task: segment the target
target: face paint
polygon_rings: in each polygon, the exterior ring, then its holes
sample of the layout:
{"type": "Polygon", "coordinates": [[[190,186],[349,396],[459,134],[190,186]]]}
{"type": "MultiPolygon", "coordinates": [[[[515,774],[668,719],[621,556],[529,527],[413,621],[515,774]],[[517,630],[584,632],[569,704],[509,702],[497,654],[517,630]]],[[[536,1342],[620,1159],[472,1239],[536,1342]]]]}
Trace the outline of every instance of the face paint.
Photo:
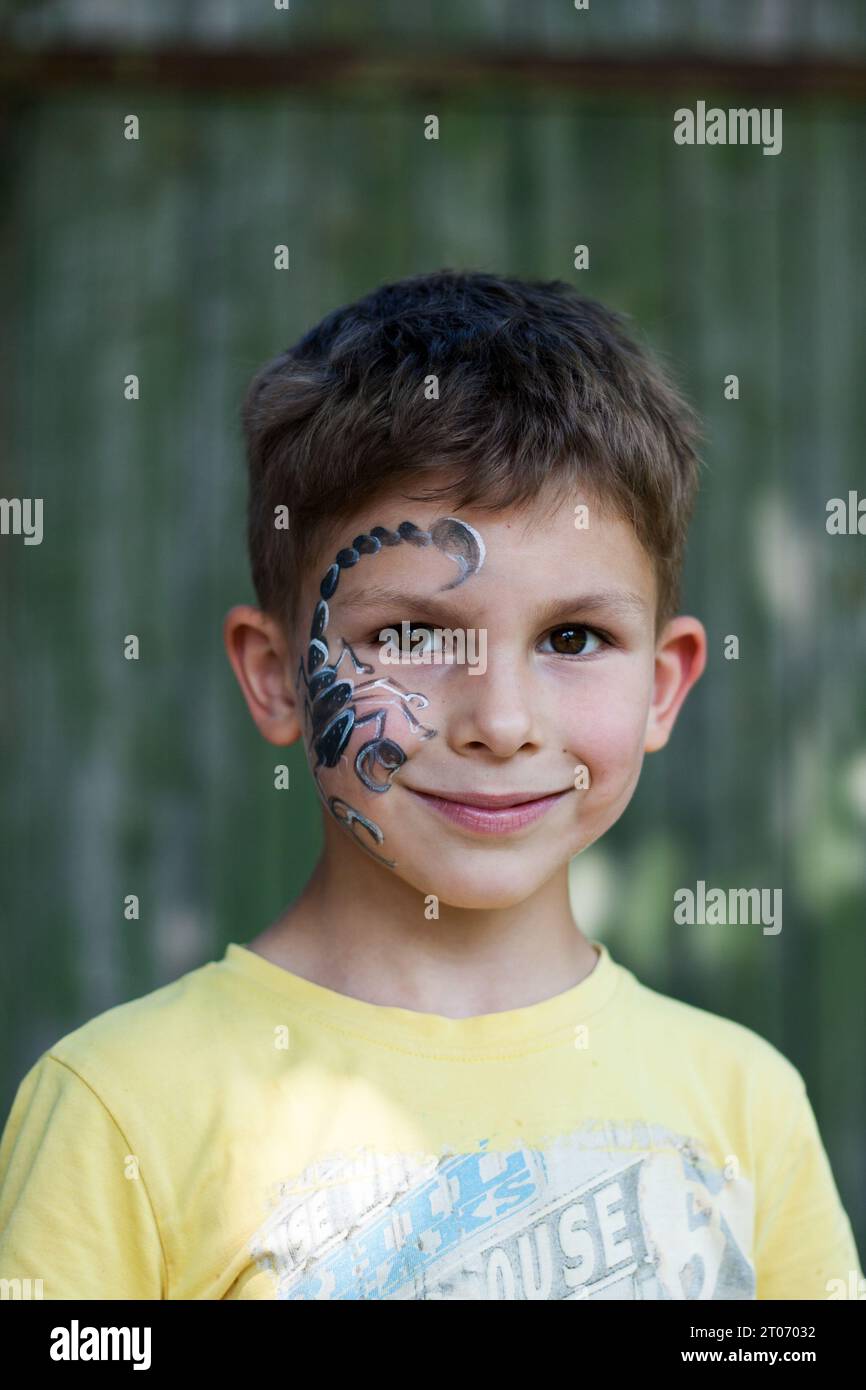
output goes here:
{"type": "Polygon", "coordinates": [[[368,792],[386,793],[393,777],[406,760],[405,750],[392,738],[383,736],[389,707],[398,709],[411,729],[425,740],[436,736],[436,730],[418,721],[413,709],[424,709],[430,703],[423,694],[406,690],[397,681],[382,677],[355,685],[345,673],[338,678],[338,670],[348,652],[355,673],[372,674],[375,667],[359,661],[349,643],[341,638],[342,648],[336,661],[331,665],[327,633],[329,618],[328,602],[336,591],[342,571],[356,565],[363,556],[375,554],[384,547],[406,543],[421,548],[431,545],[458,565],[459,575],[439,591],[452,590],[481,569],[485,555],[484,540],[471,526],[452,517],[438,519],[427,532],[404,520],[394,532],[380,525],[356,537],[350,547],[340,550],[321,581],[318,600],[313,615],[305,660],[301,659],[297,679],[299,695],[303,687],[308,747],[315,756],[312,772],[321,800],[335,820],[376,860],[393,869],[396,863],[379,854],[355,832],[361,827],[378,847],[385,840],[381,828],[341,798],[327,795],[320,782],[321,770],[337,768],[356,729],[372,723],[374,736],[363,744],[354,758],[354,771],[368,792]],[[382,700],[381,691],[397,699],[364,714],[358,712],[365,703],[382,700]],[[377,769],[382,769],[384,777],[376,777],[377,769]]]}

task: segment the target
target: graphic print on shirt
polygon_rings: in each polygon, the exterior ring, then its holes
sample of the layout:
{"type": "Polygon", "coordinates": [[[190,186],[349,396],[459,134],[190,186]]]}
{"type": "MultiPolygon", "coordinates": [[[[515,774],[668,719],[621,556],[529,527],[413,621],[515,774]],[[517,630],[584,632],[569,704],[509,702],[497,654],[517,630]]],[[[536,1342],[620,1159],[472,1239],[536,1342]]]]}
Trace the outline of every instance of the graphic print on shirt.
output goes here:
{"type": "Polygon", "coordinates": [[[251,1253],[274,1277],[276,1299],[520,1300],[537,1299],[743,1300],[755,1298],[755,1270],[749,1258],[754,1204],[751,1183],[730,1178],[708,1161],[697,1142],[658,1126],[594,1124],[557,1138],[548,1148],[479,1149],[468,1154],[383,1154],[368,1149],[355,1156],[330,1155],[280,1187],[274,1210],[251,1242],[251,1253]]]}

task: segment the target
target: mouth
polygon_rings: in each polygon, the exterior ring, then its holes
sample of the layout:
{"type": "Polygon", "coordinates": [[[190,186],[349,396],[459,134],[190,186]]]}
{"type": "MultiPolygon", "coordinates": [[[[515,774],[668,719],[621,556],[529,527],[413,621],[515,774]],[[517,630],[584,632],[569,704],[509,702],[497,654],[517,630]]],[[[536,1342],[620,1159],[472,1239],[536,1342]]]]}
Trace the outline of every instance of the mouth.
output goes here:
{"type": "Polygon", "coordinates": [[[510,833],[538,820],[573,789],[551,793],[535,792],[518,792],[495,795],[480,795],[471,793],[427,792],[406,788],[414,795],[429,805],[432,809],[453,823],[466,829],[486,834],[510,833]]]}

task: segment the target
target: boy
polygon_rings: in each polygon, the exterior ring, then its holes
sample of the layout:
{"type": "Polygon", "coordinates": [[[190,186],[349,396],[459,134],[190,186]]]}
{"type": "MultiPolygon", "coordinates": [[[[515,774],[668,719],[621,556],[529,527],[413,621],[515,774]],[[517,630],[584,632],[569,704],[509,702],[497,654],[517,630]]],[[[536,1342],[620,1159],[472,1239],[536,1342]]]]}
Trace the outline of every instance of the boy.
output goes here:
{"type": "Polygon", "coordinates": [[[258,730],[279,748],[303,738],[323,810],[324,852],[299,900],[260,935],[165,987],[95,1018],[44,1054],[21,1083],[0,1147],[0,1278],[43,1278],[45,1298],[248,1299],[821,1299],[841,1295],[861,1270],[801,1075],[774,1047],[744,1027],[651,991],[576,927],[569,907],[568,862],[618,820],[635,790],[644,753],[661,749],[705,661],[706,635],[697,619],[676,614],[678,578],[697,474],[694,417],[659,368],[626,335],[619,317],[564,285],[444,271],[387,286],[328,317],[256,376],[243,405],[250,480],[249,545],[259,605],[232,608],[224,627],[228,655],[258,730]]]}

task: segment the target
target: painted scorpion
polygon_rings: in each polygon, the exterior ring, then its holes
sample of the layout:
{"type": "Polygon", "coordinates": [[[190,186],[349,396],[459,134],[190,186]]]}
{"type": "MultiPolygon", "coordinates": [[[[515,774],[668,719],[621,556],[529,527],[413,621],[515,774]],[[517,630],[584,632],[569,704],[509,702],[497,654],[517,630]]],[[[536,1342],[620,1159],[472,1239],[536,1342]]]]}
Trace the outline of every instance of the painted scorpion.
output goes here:
{"type": "Polygon", "coordinates": [[[337,767],[356,728],[373,723],[374,736],[363,744],[354,758],[355,773],[370,792],[385,793],[407,756],[397,742],[383,735],[388,706],[382,706],[366,714],[358,714],[359,704],[377,697],[380,690],[397,697],[396,704],[412,730],[427,740],[438,732],[419,722],[412,707],[423,709],[430,703],[423,694],[406,690],[398,682],[382,677],[356,684],[344,675],[338,679],[339,669],[347,652],[356,673],[373,674],[374,667],[359,660],[345,638],[338,659],[331,664],[328,642],[329,602],[337,589],[342,571],[356,565],[362,556],[375,554],[384,547],[406,543],[421,548],[431,545],[458,564],[459,574],[443,591],[455,588],[480,569],[486,551],[480,535],[467,524],[449,516],[436,521],[428,532],[405,520],[394,532],[380,525],[356,537],[350,546],[340,550],[322,579],[310,629],[306,655],[300,662],[297,680],[303,688],[305,716],[316,761],[312,770],[317,789],[327,809],[373,857],[393,869],[395,863],[378,854],[354,833],[356,824],[363,827],[377,846],[385,839],[380,827],[338,797],[328,797],[320,784],[320,770],[337,767]],[[385,772],[381,780],[374,775],[378,767],[385,772]]]}

